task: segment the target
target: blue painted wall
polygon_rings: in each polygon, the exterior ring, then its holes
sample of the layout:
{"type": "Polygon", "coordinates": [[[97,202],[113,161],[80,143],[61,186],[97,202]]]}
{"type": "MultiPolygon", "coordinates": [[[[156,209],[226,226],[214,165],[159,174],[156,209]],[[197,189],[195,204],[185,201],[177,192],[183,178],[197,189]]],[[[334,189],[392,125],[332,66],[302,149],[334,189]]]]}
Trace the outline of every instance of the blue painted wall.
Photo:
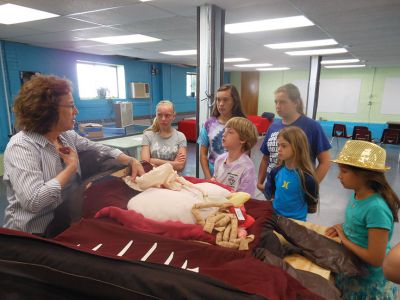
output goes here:
{"type": "MultiPolygon", "coordinates": [[[[8,125],[7,108],[5,91],[3,81],[4,83],[4,78],[2,73],[0,69],[0,153],[4,150],[5,146],[5,144],[8,140],[8,136],[9,132],[8,125]]],[[[1,54],[0,60],[0,62],[3,57],[3,62],[5,65],[4,56],[4,44],[0,39],[0,56],[1,54]]]]}
{"type": "MultiPolygon", "coordinates": [[[[134,117],[154,115],[155,105],[162,99],[168,99],[174,101],[177,112],[194,112],[196,107],[194,98],[186,97],[186,73],[195,71],[195,68],[143,61],[138,61],[127,57],[117,56],[107,56],[93,55],[76,52],[45,48],[4,41],[0,41],[3,51],[10,106],[12,106],[13,101],[21,86],[19,75],[19,71],[36,71],[45,74],[51,74],[68,78],[75,88],[73,94],[79,113],[77,117],[78,121],[85,120],[108,119],[113,118],[112,101],[125,100],[134,102],[134,117]],[[76,64],[77,60],[123,65],[125,70],[126,87],[128,99],[100,100],[80,100],[77,88],[77,81],[76,64]],[[129,82],[145,82],[150,84],[151,94],[151,99],[129,99],[129,91],[128,86],[129,82]],[[152,73],[152,69],[157,71],[152,73]]],[[[0,152],[3,152],[8,141],[8,127],[2,75],[0,71],[0,152]]]]}
{"type": "MultiPolygon", "coordinates": [[[[327,121],[317,120],[320,124],[325,134],[329,140],[331,140],[333,127],[335,123],[339,123],[345,125],[346,127],[347,135],[350,136],[352,135],[354,127],[357,126],[364,126],[368,127],[371,132],[371,135],[374,142],[380,142],[383,132],[385,128],[388,128],[388,124],[384,123],[375,123],[361,122],[331,121],[327,121]]],[[[282,119],[278,117],[274,117],[274,122],[278,122],[282,119]]]]}

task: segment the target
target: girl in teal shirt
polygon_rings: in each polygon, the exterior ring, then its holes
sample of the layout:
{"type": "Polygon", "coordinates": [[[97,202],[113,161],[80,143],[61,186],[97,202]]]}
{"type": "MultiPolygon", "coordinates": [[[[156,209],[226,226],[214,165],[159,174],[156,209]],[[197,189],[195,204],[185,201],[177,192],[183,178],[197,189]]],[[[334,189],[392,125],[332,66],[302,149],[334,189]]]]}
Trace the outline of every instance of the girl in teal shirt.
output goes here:
{"type": "Polygon", "coordinates": [[[389,249],[394,226],[393,222],[398,220],[398,213],[400,202],[398,197],[393,191],[386,180],[384,172],[390,168],[385,166],[386,153],[384,149],[370,142],[354,140],[347,142],[335,161],[339,166],[339,180],[345,188],[355,190],[346,209],[345,220],[344,224],[337,224],[327,229],[326,235],[331,237],[339,236],[344,246],[354,253],[366,263],[369,273],[363,276],[348,277],[337,273],[336,284],[341,291],[343,299],[396,299],[397,289],[393,283],[385,279],[382,268],[384,258],[389,249]]]}

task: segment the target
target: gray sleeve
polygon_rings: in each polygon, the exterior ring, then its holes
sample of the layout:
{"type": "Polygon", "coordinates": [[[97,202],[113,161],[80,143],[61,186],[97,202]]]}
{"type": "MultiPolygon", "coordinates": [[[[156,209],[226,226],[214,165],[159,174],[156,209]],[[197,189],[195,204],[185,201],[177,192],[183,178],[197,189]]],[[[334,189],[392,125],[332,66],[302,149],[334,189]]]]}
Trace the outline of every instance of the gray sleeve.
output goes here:
{"type": "Polygon", "coordinates": [[[185,136],[182,132],[178,131],[177,130],[178,135],[178,139],[177,144],[178,144],[178,148],[183,147],[187,147],[187,141],[185,136]]]}
{"type": "Polygon", "coordinates": [[[152,141],[152,137],[151,136],[152,132],[148,131],[144,131],[143,133],[142,142],[142,146],[146,145],[150,145],[152,141]]]}

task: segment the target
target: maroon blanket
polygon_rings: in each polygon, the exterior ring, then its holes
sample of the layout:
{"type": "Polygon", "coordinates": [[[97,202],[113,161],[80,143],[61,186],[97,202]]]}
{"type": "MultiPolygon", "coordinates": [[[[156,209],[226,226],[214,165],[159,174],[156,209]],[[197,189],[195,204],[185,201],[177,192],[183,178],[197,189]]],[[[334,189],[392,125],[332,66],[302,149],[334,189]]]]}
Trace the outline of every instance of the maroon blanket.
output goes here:
{"type": "Polygon", "coordinates": [[[71,227],[55,239],[58,242],[70,247],[98,255],[129,260],[139,260],[154,263],[168,265],[209,276],[248,292],[264,296],[270,299],[295,299],[300,296],[310,299],[321,299],[305,288],[297,281],[281,269],[259,261],[243,252],[205,244],[199,242],[178,240],[125,228],[111,223],[93,219],[91,220],[83,220],[71,227]]]}
{"type": "MultiPolygon", "coordinates": [[[[299,298],[312,299],[322,299],[303,286],[296,280],[283,270],[258,260],[252,257],[252,248],[248,251],[238,251],[193,241],[187,241],[157,234],[134,229],[122,226],[116,220],[108,218],[102,219],[92,219],[100,209],[110,206],[125,209],[128,201],[137,193],[131,189],[119,178],[109,177],[97,181],[86,191],[83,212],[85,218],[73,225],[53,240],[44,240],[48,243],[58,244],[82,253],[88,253],[100,257],[112,258],[114,262],[109,263],[111,269],[120,260],[145,263],[142,267],[155,270],[150,263],[182,271],[187,270],[190,278],[195,274],[201,278],[205,276],[237,288],[243,291],[272,299],[295,299],[299,298]]],[[[264,201],[250,200],[245,205],[248,214],[252,215],[256,220],[253,226],[248,230],[249,234],[255,234],[256,238],[254,242],[250,244],[251,248],[255,247],[259,241],[262,226],[272,213],[271,203],[264,201]]],[[[180,280],[176,284],[177,300],[180,293],[180,280]]],[[[13,236],[13,231],[2,230],[7,234],[13,236]]],[[[39,239],[27,234],[22,234],[34,240],[39,239]]],[[[162,268],[158,274],[164,274],[162,268]]],[[[5,250],[5,255],[11,252],[5,250]]],[[[162,276],[162,280],[169,279],[162,276]]],[[[22,233],[14,233],[20,236],[22,233]]],[[[88,272],[92,272],[89,267],[88,272]]]]}
{"type": "MultiPolygon", "coordinates": [[[[103,215],[108,215],[112,219],[100,220],[84,220],[75,225],[57,237],[56,241],[61,242],[75,248],[85,251],[94,252],[98,255],[116,257],[119,253],[121,258],[129,260],[144,260],[150,262],[169,265],[179,268],[196,271],[235,286],[244,291],[265,296],[269,299],[294,299],[301,295],[307,298],[314,299],[318,298],[284,271],[280,269],[259,261],[252,257],[252,249],[258,244],[263,223],[272,215],[272,208],[269,202],[253,200],[246,202],[245,206],[248,214],[254,217],[256,221],[248,231],[249,234],[254,234],[256,238],[250,245],[250,251],[238,251],[199,243],[168,238],[163,229],[156,224],[156,229],[147,228],[146,233],[138,228],[144,224],[133,225],[128,219],[128,211],[124,212],[115,208],[126,209],[127,202],[138,192],[131,189],[119,178],[108,178],[96,182],[85,192],[84,216],[91,219],[100,209],[110,206],[114,207],[103,211],[103,215]],[[163,232],[164,236],[154,234],[150,232],[157,233],[163,232]],[[124,228],[120,224],[126,225],[124,228]]],[[[196,183],[205,181],[191,177],[186,177],[189,181],[196,183]]],[[[206,241],[207,237],[198,239],[206,241]]]]}

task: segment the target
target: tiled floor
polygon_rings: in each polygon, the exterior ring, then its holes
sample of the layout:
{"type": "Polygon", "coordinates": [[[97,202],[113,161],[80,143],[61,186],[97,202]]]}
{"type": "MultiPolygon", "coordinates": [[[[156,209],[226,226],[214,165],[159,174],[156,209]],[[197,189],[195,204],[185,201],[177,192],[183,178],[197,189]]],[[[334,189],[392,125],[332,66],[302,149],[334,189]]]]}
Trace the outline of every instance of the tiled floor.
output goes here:
{"type": "MultiPolygon", "coordinates": [[[[340,183],[336,177],[338,171],[336,165],[333,163],[326,177],[323,181],[320,188],[321,201],[319,213],[308,215],[308,220],[315,223],[328,226],[334,224],[343,222],[344,218],[344,211],[351,191],[343,189],[340,183]]],[[[396,146],[386,145],[387,155],[387,163],[392,169],[386,173],[389,182],[396,193],[400,196],[400,167],[398,161],[400,147],[396,146]]],[[[188,161],[182,175],[195,176],[195,159],[196,143],[188,143],[188,161]]],[[[4,186],[0,176],[0,224],[1,226],[6,203],[6,195],[4,186]]],[[[257,169],[261,158],[261,154],[259,150],[262,141],[261,137],[256,146],[253,148],[251,157],[257,169]]],[[[396,243],[400,242],[400,224],[395,222],[395,231],[392,240],[392,246],[396,243]]],[[[332,143],[331,156],[336,157],[337,153],[343,145],[344,141],[340,141],[338,148],[336,143],[332,143]]],[[[260,192],[257,198],[264,199],[260,192]]]]}

